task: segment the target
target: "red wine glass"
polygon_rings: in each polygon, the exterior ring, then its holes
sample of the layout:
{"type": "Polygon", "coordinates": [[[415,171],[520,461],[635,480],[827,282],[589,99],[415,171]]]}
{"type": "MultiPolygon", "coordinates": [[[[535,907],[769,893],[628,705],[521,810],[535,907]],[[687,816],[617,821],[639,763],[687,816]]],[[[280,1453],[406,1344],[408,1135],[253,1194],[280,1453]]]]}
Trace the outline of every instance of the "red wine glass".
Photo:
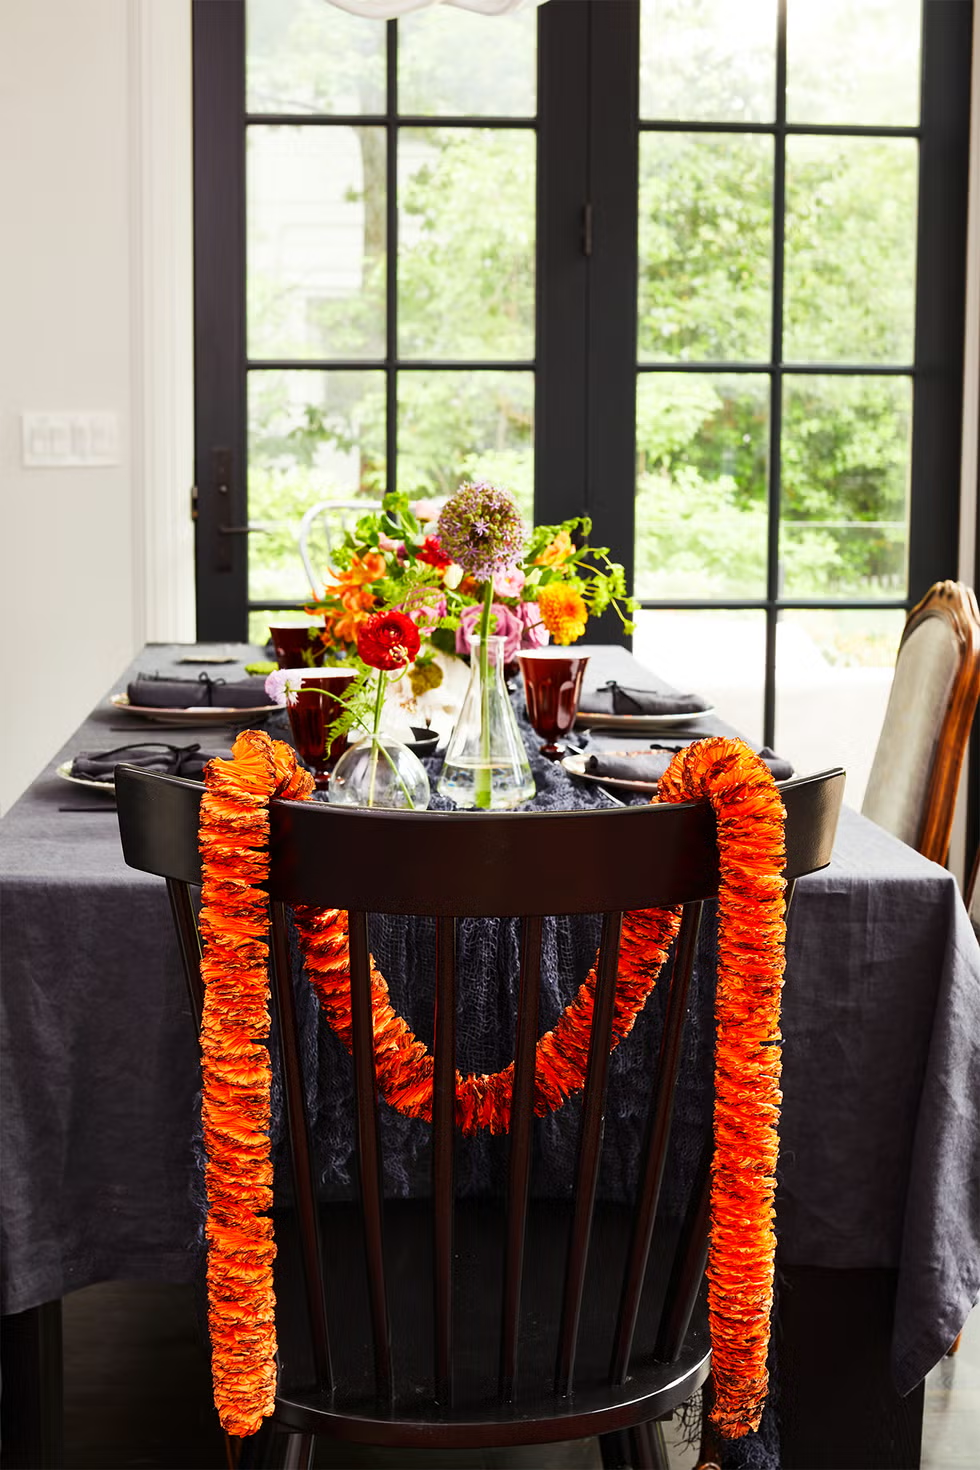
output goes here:
{"type": "Polygon", "coordinates": [[[564,755],[564,747],[558,742],[572,727],[576,716],[584,672],[588,661],[588,655],[575,654],[559,648],[547,647],[539,649],[521,651],[518,656],[523,679],[528,714],[534,729],[546,741],[540,752],[552,761],[564,755]]]}

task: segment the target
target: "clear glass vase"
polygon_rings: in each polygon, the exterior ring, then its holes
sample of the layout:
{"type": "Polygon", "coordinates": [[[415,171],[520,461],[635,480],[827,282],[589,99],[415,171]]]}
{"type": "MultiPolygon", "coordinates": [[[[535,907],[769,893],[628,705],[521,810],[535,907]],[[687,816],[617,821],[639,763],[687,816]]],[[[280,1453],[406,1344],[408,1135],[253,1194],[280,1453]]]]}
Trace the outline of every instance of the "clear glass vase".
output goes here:
{"type": "Polygon", "coordinates": [[[327,793],[330,803],[364,807],[425,810],[430,802],[430,787],[427,773],[417,756],[402,743],[384,734],[366,737],[347,749],[331,772],[327,793]]]}
{"type": "Polygon", "coordinates": [[[488,637],[485,658],[481,658],[481,638],[472,637],[470,678],[463,704],[448,745],[443,770],[438,786],[439,793],[453,800],[458,807],[499,810],[513,807],[533,797],[536,789],[528,758],[503,679],[505,639],[501,636],[488,637]]]}

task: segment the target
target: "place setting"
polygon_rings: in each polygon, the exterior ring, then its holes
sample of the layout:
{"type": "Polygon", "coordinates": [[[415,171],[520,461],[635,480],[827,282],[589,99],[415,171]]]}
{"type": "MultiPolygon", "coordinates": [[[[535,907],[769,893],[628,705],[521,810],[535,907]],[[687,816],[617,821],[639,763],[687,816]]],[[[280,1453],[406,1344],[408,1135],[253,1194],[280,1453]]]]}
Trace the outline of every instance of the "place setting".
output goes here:
{"type": "Polygon", "coordinates": [[[226,678],[203,669],[196,678],[182,678],[167,674],[137,675],[127,686],[126,691],[109,695],[109,703],[117,712],[152,722],[176,727],[188,725],[227,725],[231,723],[246,723],[267,716],[273,708],[273,702],[266,693],[262,675],[246,675],[240,678],[226,678]]]}
{"type": "Polygon", "coordinates": [[[213,758],[226,758],[230,753],[229,746],[203,750],[199,742],[183,746],[160,742],[139,742],[100,752],[79,752],[72,759],[59,763],[56,768],[56,775],[68,784],[101,799],[88,801],[84,806],[60,806],[58,811],[71,813],[114,812],[115,784],[114,776],[117,765],[125,764],[158,774],[176,776],[189,780],[203,781],[204,766],[213,758]]]}

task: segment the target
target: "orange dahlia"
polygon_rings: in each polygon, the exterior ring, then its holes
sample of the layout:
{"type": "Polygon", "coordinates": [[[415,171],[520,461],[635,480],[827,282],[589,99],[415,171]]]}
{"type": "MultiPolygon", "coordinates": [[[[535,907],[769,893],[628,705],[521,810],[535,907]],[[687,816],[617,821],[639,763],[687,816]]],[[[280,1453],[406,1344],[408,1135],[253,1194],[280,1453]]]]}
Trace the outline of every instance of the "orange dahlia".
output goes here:
{"type": "Polygon", "coordinates": [[[569,644],[581,637],[585,630],[588,614],[585,602],[581,594],[576,588],[561,582],[549,582],[538,591],[537,602],[542,622],[558,644],[569,644]]]}

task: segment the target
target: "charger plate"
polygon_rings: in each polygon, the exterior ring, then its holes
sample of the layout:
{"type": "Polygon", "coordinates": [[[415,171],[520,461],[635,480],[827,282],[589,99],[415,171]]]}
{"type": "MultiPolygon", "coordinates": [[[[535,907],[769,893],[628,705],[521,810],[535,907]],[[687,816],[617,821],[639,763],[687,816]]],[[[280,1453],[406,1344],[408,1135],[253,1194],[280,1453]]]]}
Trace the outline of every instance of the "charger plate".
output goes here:
{"type": "Polygon", "coordinates": [[[269,704],[246,708],[214,706],[174,707],[149,707],[132,705],[125,693],[110,695],[110,703],[118,710],[150,720],[173,725],[205,725],[214,724],[223,725],[240,720],[247,721],[258,716],[266,717],[276,709],[277,705],[269,704]]]}
{"type": "Polygon", "coordinates": [[[578,711],[576,717],[576,725],[585,728],[619,729],[639,734],[652,732],[674,726],[693,725],[699,720],[714,713],[714,706],[697,712],[671,713],[652,715],[619,715],[611,713],[578,711]]]}
{"type": "MultiPolygon", "coordinates": [[[[568,755],[563,758],[560,763],[567,773],[578,779],[626,790],[641,792],[652,795],[657,792],[659,783],[639,780],[633,781],[623,778],[607,777],[599,774],[586,771],[585,766],[589,756],[582,755],[568,755]]],[[[603,752],[612,755],[628,756],[633,752],[619,751],[617,752],[603,752]]]]}
{"type": "Polygon", "coordinates": [[[72,784],[115,798],[114,781],[101,782],[86,778],[74,776],[71,772],[72,762],[67,760],[56,767],[56,775],[72,784]]]}

